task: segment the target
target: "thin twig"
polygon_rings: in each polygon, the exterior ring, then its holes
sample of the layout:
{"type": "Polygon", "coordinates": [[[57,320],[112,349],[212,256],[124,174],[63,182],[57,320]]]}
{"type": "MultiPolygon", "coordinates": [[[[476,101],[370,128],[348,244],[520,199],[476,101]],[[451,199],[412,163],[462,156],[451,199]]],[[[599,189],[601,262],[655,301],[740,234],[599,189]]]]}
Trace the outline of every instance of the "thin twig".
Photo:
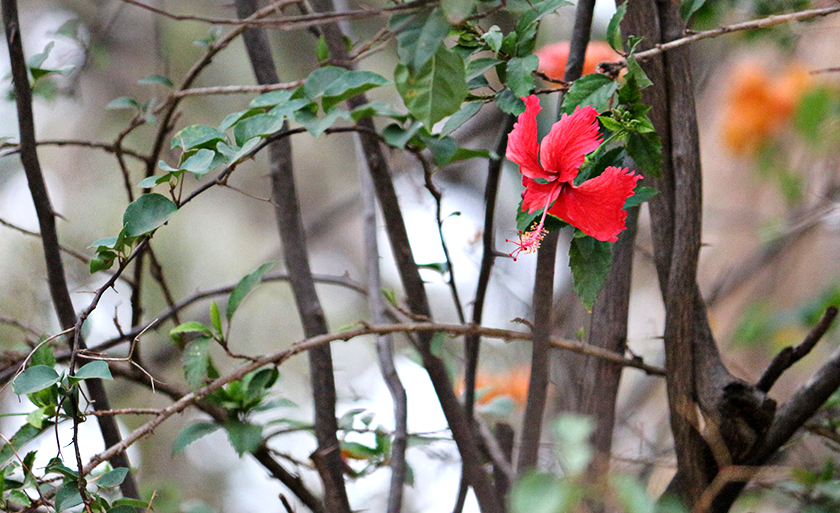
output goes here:
{"type": "Polygon", "coordinates": [[[732,24],[697,33],[665,43],[657,44],[654,48],[634,54],[637,60],[642,60],[650,58],[670,50],[705,39],[716,37],[726,34],[739,31],[761,29],[794,22],[799,22],[829,15],[840,12],[840,5],[826,8],[807,10],[786,14],[769,16],[764,18],[732,24]]]}
{"type": "MultiPolygon", "coordinates": [[[[194,16],[173,14],[134,0],[122,0],[125,2],[175,20],[184,21],[195,21],[219,25],[230,25],[240,27],[268,27],[283,30],[297,30],[305,28],[321,26],[344,20],[354,20],[380,16],[386,16],[396,12],[401,12],[419,10],[426,7],[433,0],[422,0],[404,3],[389,7],[365,9],[341,12],[315,13],[272,19],[266,19],[250,18],[246,20],[242,20],[227,18],[206,18],[194,16]]],[[[278,7],[300,3],[300,0],[284,0],[270,5],[271,12],[275,11],[278,7]]]]}
{"type": "Polygon", "coordinates": [[[194,88],[186,89],[173,93],[172,97],[181,98],[191,96],[224,95],[227,94],[249,94],[254,93],[261,94],[273,91],[294,89],[305,83],[302,79],[295,81],[275,84],[257,85],[237,85],[194,88]]]}
{"type": "Polygon", "coordinates": [[[766,393],[770,390],[780,376],[789,368],[798,361],[807,355],[825,334],[831,326],[838,314],[838,310],[837,306],[829,306],[821,319],[812,329],[805,338],[802,343],[795,347],[789,346],[780,351],[767,368],[761,377],[756,386],[760,390],[766,393]]]}

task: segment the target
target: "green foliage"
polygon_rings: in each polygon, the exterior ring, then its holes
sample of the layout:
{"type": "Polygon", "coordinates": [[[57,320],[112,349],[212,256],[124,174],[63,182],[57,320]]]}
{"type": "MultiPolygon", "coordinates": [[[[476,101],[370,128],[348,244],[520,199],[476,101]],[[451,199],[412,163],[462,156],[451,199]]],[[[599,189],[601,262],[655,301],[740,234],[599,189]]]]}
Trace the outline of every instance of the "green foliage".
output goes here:
{"type": "Polygon", "coordinates": [[[388,26],[390,30],[399,30],[397,34],[397,50],[400,61],[407,69],[410,74],[417,75],[438,51],[445,37],[449,34],[450,26],[442,9],[438,8],[424,13],[398,14],[392,16],[388,26]]]}
{"type": "Polygon", "coordinates": [[[625,2],[618,5],[617,6],[616,12],[611,19],[608,25],[606,37],[606,40],[615,51],[621,53],[624,51],[624,46],[620,26],[626,13],[627,7],[627,3],[625,2]]]}
{"type": "Polygon", "coordinates": [[[572,271],[575,291],[586,309],[590,311],[594,304],[598,293],[603,287],[607,275],[611,269],[612,259],[612,243],[600,241],[588,236],[584,236],[575,236],[572,240],[569,252],[569,264],[572,271]]]}
{"type": "Polygon", "coordinates": [[[394,71],[394,78],[397,89],[410,112],[429,129],[440,120],[458,111],[467,95],[466,72],[463,60],[456,54],[441,44],[437,50],[417,72],[412,73],[407,65],[400,63],[394,71]]]}
{"type": "Polygon", "coordinates": [[[229,323],[241,303],[249,293],[261,283],[263,277],[275,264],[273,261],[262,265],[256,270],[242,278],[235,287],[231,294],[227,305],[226,314],[229,323]]]}
{"type": "Polygon", "coordinates": [[[172,453],[174,455],[180,453],[189,445],[198,439],[216,431],[222,427],[217,424],[208,422],[196,422],[187,426],[179,432],[173,444],[172,453]]]}
{"type": "Polygon", "coordinates": [[[123,219],[124,230],[127,237],[136,237],[147,234],[153,231],[164,224],[178,209],[177,205],[171,200],[162,195],[154,193],[150,193],[141,196],[127,207],[123,219]]]}

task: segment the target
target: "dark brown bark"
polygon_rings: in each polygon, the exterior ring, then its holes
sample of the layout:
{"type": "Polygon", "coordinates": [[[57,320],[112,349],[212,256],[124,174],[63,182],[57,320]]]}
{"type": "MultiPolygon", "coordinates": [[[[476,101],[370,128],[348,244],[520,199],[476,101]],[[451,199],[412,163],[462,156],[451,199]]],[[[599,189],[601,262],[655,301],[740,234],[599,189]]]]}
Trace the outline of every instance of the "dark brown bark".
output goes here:
{"type": "MultiPolygon", "coordinates": [[[[2,0],[2,7],[6,38],[8,44],[20,135],[20,156],[38,218],[47,271],[50,294],[62,329],[74,328],[68,337],[74,356],[76,351],[86,348],[81,334],[81,326],[77,326],[77,320],[65,275],[56,228],[55,217],[37,153],[32,103],[32,93],[29,82],[25,57],[23,52],[16,0],[2,0]]],[[[98,411],[111,409],[108,398],[101,379],[88,379],[86,383],[93,407],[98,411]]],[[[97,420],[106,447],[110,447],[120,442],[120,432],[113,417],[99,416],[97,420]]],[[[139,493],[133,473],[129,472],[119,488],[126,497],[139,498],[139,493]]],[[[127,456],[123,453],[109,460],[113,467],[131,468],[127,456]]],[[[71,364],[71,374],[75,370],[71,364]]]]}
{"type": "MultiPolygon", "coordinates": [[[[315,287],[308,256],[305,236],[293,173],[290,138],[284,138],[269,144],[269,163],[272,188],[272,194],[285,262],[290,274],[290,281],[306,338],[327,333],[328,327],[315,287]]],[[[336,433],[338,428],[335,409],[336,395],[331,350],[328,345],[309,350],[310,379],[315,411],[315,435],[319,446],[313,459],[324,464],[316,465],[324,485],[326,508],[332,512],[351,512],[345,486],[340,449],[336,433]]],[[[266,33],[263,28],[251,28],[244,30],[243,37],[258,84],[279,83],[266,33]]],[[[257,11],[256,0],[236,0],[237,15],[241,18],[247,18],[257,11]]]]}

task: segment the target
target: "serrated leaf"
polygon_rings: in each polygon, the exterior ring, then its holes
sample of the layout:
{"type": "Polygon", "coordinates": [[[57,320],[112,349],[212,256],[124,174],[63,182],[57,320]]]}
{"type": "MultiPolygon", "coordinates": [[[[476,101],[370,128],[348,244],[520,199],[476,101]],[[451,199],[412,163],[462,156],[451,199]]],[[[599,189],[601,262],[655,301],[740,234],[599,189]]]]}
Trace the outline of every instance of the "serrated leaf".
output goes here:
{"type": "Polygon", "coordinates": [[[128,473],[129,468],[121,467],[105,473],[97,479],[96,484],[100,487],[109,488],[119,486],[124,480],[128,473]]]}
{"type": "Polygon", "coordinates": [[[392,30],[397,30],[397,50],[400,61],[412,74],[417,74],[435,54],[443,41],[449,33],[451,27],[442,9],[438,8],[426,13],[399,14],[392,16],[387,27],[392,30]]]}
{"type": "Polygon", "coordinates": [[[660,192],[653,187],[637,186],[632,196],[628,197],[623,208],[626,210],[639,205],[650,200],[660,192]]]}
{"type": "Polygon", "coordinates": [[[353,121],[357,121],[363,118],[372,117],[376,115],[388,117],[400,121],[407,119],[407,115],[394,109],[392,106],[384,102],[376,101],[371,101],[352,110],[350,114],[353,121]]]}
{"type": "Polygon", "coordinates": [[[210,313],[211,323],[213,327],[217,333],[223,333],[221,317],[217,303],[213,301],[210,308],[210,313]]]}
{"type": "Polygon", "coordinates": [[[213,127],[205,125],[191,125],[182,129],[174,135],[172,139],[171,148],[181,147],[184,151],[196,148],[203,148],[214,149],[219,142],[228,142],[225,134],[213,127]]]}
{"type": "Polygon", "coordinates": [[[538,68],[539,60],[536,55],[529,55],[526,57],[514,57],[509,60],[506,67],[506,84],[513,92],[518,97],[528,96],[534,87],[534,79],[533,72],[538,68]]]}
{"type": "Polygon", "coordinates": [[[113,380],[108,364],[104,361],[99,360],[90,362],[79,368],[71,379],[74,381],[78,381],[88,379],[92,379],[113,380]]]}
{"type": "Polygon", "coordinates": [[[229,438],[231,444],[240,457],[247,453],[255,451],[263,441],[262,434],[262,427],[257,425],[239,421],[228,421],[224,426],[229,438]]]}
{"type": "Polygon", "coordinates": [[[197,422],[187,426],[179,432],[173,444],[172,453],[174,455],[179,453],[182,451],[189,445],[195,441],[221,428],[218,424],[207,422],[197,422]]]}
{"type": "Polygon", "coordinates": [[[458,55],[446,49],[445,45],[440,45],[437,52],[416,74],[412,74],[405,65],[399,64],[394,73],[394,77],[397,89],[410,112],[430,130],[435,123],[459,110],[468,92],[464,62],[458,55]]]}
{"type": "Polygon", "coordinates": [[[639,89],[644,89],[654,84],[653,83],[642,69],[635,58],[631,55],[626,58],[628,72],[625,78],[631,77],[635,79],[638,85],[639,89]]]}
{"type": "Polygon", "coordinates": [[[25,508],[31,505],[31,501],[25,493],[20,490],[9,490],[7,500],[12,503],[25,508]]]}
{"type": "MultiPolygon", "coordinates": [[[[116,507],[121,507],[125,506],[135,508],[148,508],[149,506],[148,502],[139,499],[125,498],[121,498],[116,500],[111,504],[116,507]]],[[[112,508],[109,512],[114,510],[112,508]]]]}
{"type": "Polygon", "coordinates": [[[612,243],[600,241],[588,236],[584,237],[574,237],[570,245],[569,256],[569,265],[572,271],[575,291],[586,309],[590,311],[594,304],[598,293],[603,287],[607,275],[611,269],[612,261],[612,243]]]}
{"type": "Polygon", "coordinates": [[[499,109],[510,115],[517,116],[525,111],[525,103],[508,88],[503,89],[494,95],[494,100],[499,109]]]}
{"type": "Polygon", "coordinates": [[[179,209],[173,201],[160,194],[154,193],[149,193],[141,196],[127,207],[123,217],[124,229],[128,237],[135,237],[149,233],[164,224],[179,209]]]}
{"type": "Polygon", "coordinates": [[[648,177],[661,178],[662,148],[661,139],[656,132],[639,134],[637,133],[631,133],[625,146],[628,154],[648,177]]]}
{"type": "Polygon", "coordinates": [[[170,88],[174,87],[173,82],[169,79],[163,76],[154,74],[145,77],[136,82],[140,85],[162,85],[170,88]]]}
{"type": "Polygon", "coordinates": [[[187,343],[182,356],[182,362],[186,381],[194,391],[202,387],[209,376],[209,371],[211,364],[211,360],[209,350],[210,338],[198,338],[187,343]]]}
{"type": "Polygon", "coordinates": [[[593,105],[599,112],[606,110],[610,99],[617,89],[617,83],[609,77],[603,74],[593,73],[582,77],[575,81],[565,96],[561,109],[562,113],[570,114],[574,112],[575,108],[580,105],[593,105]]]}
{"type": "Polygon", "coordinates": [[[261,283],[263,275],[276,265],[274,262],[269,262],[262,265],[256,270],[242,278],[235,287],[229,298],[226,310],[226,317],[229,322],[245,297],[255,288],[261,283]]]}
{"type": "Polygon", "coordinates": [[[494,58],[477,58],[468,62],[466,68],[466,76],[467,80],[471,80],[479,76],[481,76],[490,69],[503,62],[502,60],[494,58]]]}
{"type": "Polygon", "coordinates": [[[469,102],[464,104],[462,108],[447,120],[440,134],[442,136],[446,136],[461,126],[470,119],[477,114],[483,105],[483,102],[469,102]]]}
{"type": "Polygon", "coordinates": [[[12,383],[12,388],[15,394],[20,395],[24,395],[36,392],[47,388],[58,382],[60,378],[59,374],[51,367],[44,365],[36,365],[26,369],[16,377],[12,383]]]}
{"type": "Polygon", "coordinates": [[[261,369],[250,375],[250,379],[247,379],[247,384],[248,394],[254,397],[259,396],[262,392],[271,388],[276,382],[279,376],[279,370],[275,367],[261,369]]]}
{"type": "Polygon", "coordinates": [[[620,25],[626,13],[627,7],[627,3],[625,2],[617,6],[616,12],[612,17],[608,25],[606,40],[615,51],[620,53],[624,50],[620,25]]]}
{"type": "Polygon", "coordinates": [[[140,109],[140,104],[135,99],[128,97],[119,97],[113,100],[106,105],[106,109],[110,110],[125,109],[140,109]]]}

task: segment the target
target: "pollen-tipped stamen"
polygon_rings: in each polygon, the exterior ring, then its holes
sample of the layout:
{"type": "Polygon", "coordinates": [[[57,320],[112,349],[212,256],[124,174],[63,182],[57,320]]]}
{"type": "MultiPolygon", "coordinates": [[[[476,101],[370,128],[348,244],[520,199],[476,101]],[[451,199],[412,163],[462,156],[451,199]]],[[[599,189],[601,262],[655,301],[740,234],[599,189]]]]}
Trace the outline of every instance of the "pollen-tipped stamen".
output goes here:
{"type": "Polygon", "coordinates": [[[519,231],[519,240],[517,241],[506,239],[506,242],[514,243],[517,247],[514,251],[509,254],[515,262],[517,260],[517,256],[522,253],[529,254],[535,252],[539,249],[541,242],[548,232],[543,227],[543,222],[539,223],[535,222],[531,229],[525,232],[519,231]]]}

